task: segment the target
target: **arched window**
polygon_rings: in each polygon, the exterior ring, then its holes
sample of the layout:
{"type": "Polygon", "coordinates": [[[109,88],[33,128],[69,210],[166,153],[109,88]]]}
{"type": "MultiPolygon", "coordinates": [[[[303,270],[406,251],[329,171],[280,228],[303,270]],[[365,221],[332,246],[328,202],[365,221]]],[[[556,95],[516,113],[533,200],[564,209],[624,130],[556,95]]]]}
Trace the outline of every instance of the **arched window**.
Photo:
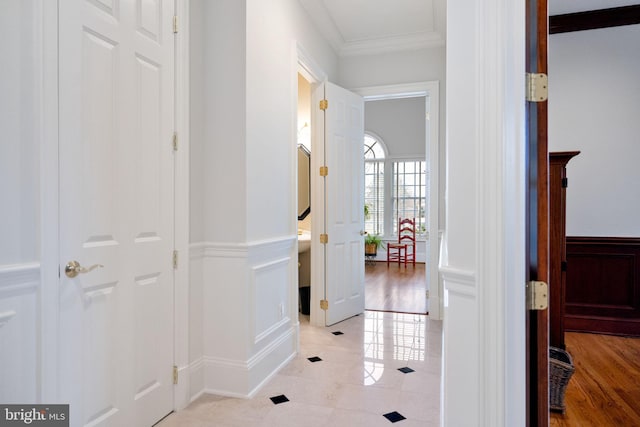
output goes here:
{"type": "Polygon", "coordinates": [[[382,141],[378,138],[365,132],[364,141],[364,167],[365,175],[364,190],[365,230],[370,234],[384,234],[384,209],[385,205],[384,201],[385,197],[384,172],[385,165],[386,149],[382,141]]]}

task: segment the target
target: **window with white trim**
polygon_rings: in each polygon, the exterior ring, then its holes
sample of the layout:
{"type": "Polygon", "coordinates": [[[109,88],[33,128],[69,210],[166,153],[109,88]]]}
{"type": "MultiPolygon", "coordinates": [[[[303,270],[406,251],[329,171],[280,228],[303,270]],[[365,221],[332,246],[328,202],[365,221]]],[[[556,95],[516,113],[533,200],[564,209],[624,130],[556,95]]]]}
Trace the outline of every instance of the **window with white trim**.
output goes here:
{"type": "Polygon", "coordinates": [[[370,234],[379,234],[388,238],[397,235],[398,218],[416,218],[416,231],[420,233],[426,231],[426,206],[428,185],[425,160],[405,159],[399,160],[389,159],[386,155],[386,148],[380,139],[370,134],[365,134],[364,140],[365,208],[365,231],[370,234]],[[388,178],[385,182],[385,171],[388,178]]]}
{"type": "Polygon", "coordinates": [[[385,151],[382,142],[368,134],[365,134],[364,141],[364,155],[365,163],[364,167],[365,179],[365,192],[364,196],[365,210],[365,231],[371,234],[384,235],[384,227],[385,187],[384,183],[385,151]]]}
{"type": "Polygon", "coordinates": [[[426,230],[426,188],[427,190],[425,161],[397,161],[393,163],[393,177],[392,196],[393,216],[394,220],[393,227],[394,236],[397,232],[398,218],[415,218],[416,224],[416,231],[419,232],[426,230]]]}

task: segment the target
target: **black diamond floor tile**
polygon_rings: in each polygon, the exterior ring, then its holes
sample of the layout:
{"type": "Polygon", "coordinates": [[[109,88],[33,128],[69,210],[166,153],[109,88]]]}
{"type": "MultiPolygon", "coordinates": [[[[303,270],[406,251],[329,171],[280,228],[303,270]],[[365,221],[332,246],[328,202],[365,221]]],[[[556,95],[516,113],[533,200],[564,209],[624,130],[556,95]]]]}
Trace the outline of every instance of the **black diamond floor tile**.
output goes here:
{"type": "Polygon", "coordinates": [[[270,398],[270,399],[275,405],[280,404],[286,402],[290,401],[289,400],[285,395],[278,395],[280,396],[275,396],[270,398]]]}
{"type": "Polygon", "coordinates": [[[382,415],[386,418],[390,421],[390,422],[395,423],[399,421],[405,420],[406,418],[396,411],[382,415]]]}
{"type": "Polygon", "coordinates": [[[311,362],[318,362],[323,360],[319,357],[315,356],[307,359],[311,362]]]}
{"type": "Polygon", "coordinates": [[[408,367],[401,367],[403,368],[398,368],[399,371],[406,374],[409,373],[414,372],[414,370],[408,367]]]}

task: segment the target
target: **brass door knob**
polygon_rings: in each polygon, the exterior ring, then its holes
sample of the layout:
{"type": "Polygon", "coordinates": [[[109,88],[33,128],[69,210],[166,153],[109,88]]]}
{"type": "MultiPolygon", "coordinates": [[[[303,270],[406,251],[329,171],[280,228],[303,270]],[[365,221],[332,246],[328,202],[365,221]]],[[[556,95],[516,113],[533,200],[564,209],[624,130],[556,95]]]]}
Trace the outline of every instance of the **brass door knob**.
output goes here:
{"type": "Polygon", "coordinates": [[[99,264],[92,265],[91,267],[87,268],[81,266],[78,261],[73,260],[68,262],[65,267],[65,274],[70,278],[75,278],[78,274],[83,273],[87,273],[95,269],[104,267],[103,265],[99,264]]]}

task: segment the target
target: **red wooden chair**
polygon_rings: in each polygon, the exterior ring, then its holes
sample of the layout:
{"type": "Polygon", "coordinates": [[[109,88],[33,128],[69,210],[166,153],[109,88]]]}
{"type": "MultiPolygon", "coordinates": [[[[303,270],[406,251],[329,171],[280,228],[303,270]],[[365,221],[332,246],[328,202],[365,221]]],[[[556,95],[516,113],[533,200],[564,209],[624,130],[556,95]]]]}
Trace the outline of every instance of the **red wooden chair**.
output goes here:
{"type": "Polygon", "coordinates": [[[405,269],[409,261],[415,268],[416,238],[415,218],[411,219],[404,218],[406,219],[398,218],[398,243],[387,243],[387,265],[389,268],[389,263],[397,261],[400,267],[400,263],[404,263],[405,269]]]}

